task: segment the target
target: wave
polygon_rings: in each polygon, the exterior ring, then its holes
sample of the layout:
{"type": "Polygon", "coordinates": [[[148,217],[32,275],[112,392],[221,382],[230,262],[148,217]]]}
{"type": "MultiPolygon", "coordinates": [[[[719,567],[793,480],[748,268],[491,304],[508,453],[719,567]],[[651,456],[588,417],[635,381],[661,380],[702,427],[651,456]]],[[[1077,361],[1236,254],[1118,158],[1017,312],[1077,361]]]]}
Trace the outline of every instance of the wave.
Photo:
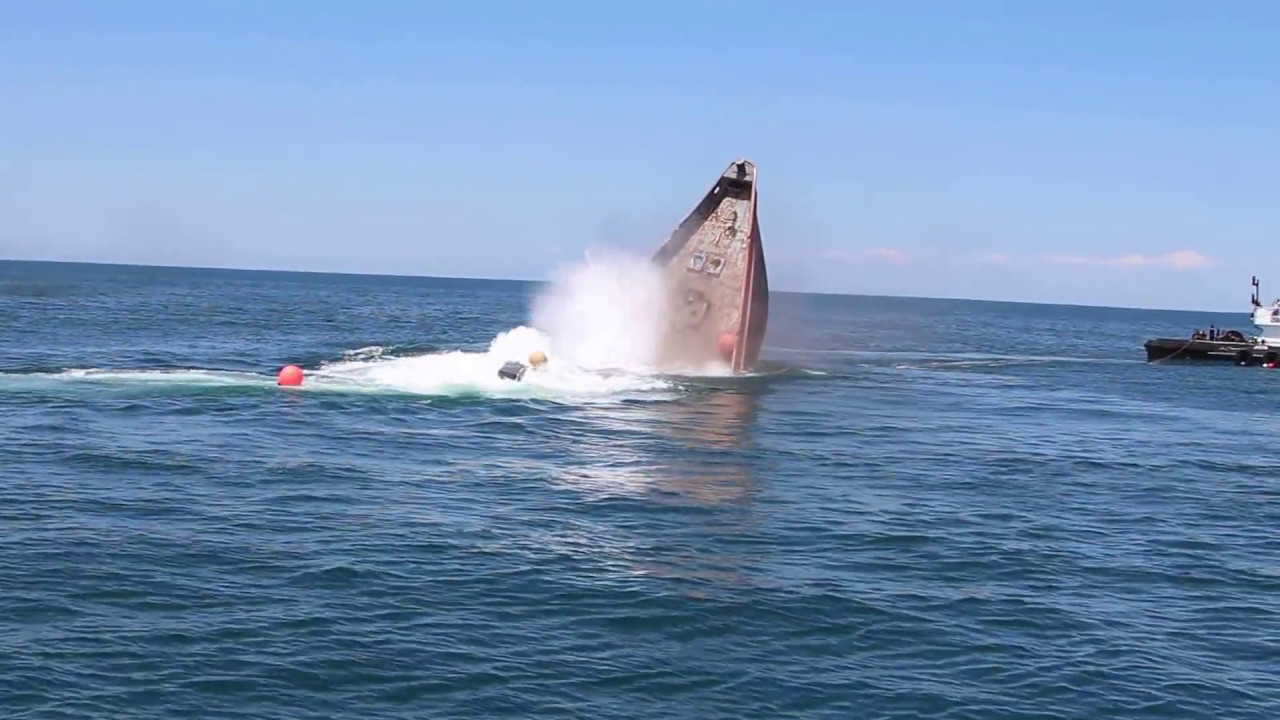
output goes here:
{"type": "MultiPolygon", "coordinates": [[[[676,390],[676,380],[639,370],[593,370],[576,365],[553,355],[544,367],[528,371],[520,382],[499,378],[498,369],[508,361],[526,361],[531,352],[549,347],[549,337],[535,329],[521,326],[496,336],[485,351],[451,350],[404,356],[395,348],[372,346],[346,351],[340,359],[321,363],[307,370],[304,384],[289,391],[410,394],[429,396],[462,396],[471,395],[575,401],[651,397],[656,392],[676,390]]],[[[86,383],[145,388],[275,388],[275,377],[268,374],[195,368],[72,368],[50,371],[0,373],[0,387],[29,386],[33,383],[86,383]]]]}

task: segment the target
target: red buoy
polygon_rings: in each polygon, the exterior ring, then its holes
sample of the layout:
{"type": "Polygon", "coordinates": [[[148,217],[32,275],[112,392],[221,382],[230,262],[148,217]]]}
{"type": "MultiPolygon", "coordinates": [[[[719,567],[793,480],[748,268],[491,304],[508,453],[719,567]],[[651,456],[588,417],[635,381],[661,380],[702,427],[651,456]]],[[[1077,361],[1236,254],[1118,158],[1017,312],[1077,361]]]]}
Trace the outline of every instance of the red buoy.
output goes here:
{"type": "Polygon", "coordinates": [[[720,335],[718,342],[718,348],[720,353],[724,356],[726,360],[731,359],[737,343],[737,334],[730,332],[726,332],[720,335]]]}
{"type": "Polygon", "coordinates": [[[287,365],[280,370],[278,376],[278,385],[283,386],[298,386],[302,385],[304,376],[302,369],[295,365],[287,365]]]}

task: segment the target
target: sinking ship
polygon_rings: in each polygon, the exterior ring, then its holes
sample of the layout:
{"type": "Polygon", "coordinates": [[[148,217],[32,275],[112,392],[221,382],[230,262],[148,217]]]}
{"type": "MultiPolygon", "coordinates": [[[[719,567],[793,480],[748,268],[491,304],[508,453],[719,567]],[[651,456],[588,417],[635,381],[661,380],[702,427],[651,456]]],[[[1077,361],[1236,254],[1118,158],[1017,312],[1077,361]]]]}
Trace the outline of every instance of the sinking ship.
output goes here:
{"type": "Polygon", "coordinates": [[[767,271],[757,214],[757,172],[754,164],[742,158],[733,162],[655,253],[652,260],[664,269],[670,318],[660,349],[660,363],[673,367],[701,367],[713,362],[727,362],[735,373],[751,370],[759,358],[768,319],[769,298],[767,271]]]}

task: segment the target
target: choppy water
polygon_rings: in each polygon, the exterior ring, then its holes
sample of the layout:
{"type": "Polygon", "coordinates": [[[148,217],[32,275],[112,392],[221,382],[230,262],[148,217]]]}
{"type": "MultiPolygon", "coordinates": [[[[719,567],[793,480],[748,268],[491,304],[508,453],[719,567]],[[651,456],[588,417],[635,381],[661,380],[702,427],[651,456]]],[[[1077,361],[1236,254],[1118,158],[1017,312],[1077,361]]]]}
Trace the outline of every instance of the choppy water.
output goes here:
{"type": "Polygon", "coordinates": [[[766,372],[752,378],[659,377],[626,370],[602,375],[563,367],[519,388],[495,380],[497,358],[547,341],[524,329],[538,286],[519,283],[0,263],[0,716],[7,718],[975,718],[1280,718],[1280,492],[1277,488],[1280,374],[1255,368],[1145,364],[1141,341],[1215,324],[1246,329],[1245,317],[949,301],[774,294],[766,372]],[[271,376],[285,362],[308,368],[304,389],[280,390],[271,376]]]}

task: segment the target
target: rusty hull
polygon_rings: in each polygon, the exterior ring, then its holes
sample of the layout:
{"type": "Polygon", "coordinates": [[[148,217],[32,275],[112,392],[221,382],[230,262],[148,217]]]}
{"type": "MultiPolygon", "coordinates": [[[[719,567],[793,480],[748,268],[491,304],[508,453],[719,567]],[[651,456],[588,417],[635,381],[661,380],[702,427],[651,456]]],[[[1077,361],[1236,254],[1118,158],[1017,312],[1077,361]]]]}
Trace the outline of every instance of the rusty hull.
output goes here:
{"type": "Polygon", "coordinates": [[[730,165],[696,207],[656,252],[652,260],[664,267],[667,285],[670,320],[660,353],[661,363],[671,366],[697,367],[713,361],[727,361],[734,372],[749,371],[758,360],[765,333],[769,306],[767,272],[757,214],[756,166],[741,158],[730,165]]]}

